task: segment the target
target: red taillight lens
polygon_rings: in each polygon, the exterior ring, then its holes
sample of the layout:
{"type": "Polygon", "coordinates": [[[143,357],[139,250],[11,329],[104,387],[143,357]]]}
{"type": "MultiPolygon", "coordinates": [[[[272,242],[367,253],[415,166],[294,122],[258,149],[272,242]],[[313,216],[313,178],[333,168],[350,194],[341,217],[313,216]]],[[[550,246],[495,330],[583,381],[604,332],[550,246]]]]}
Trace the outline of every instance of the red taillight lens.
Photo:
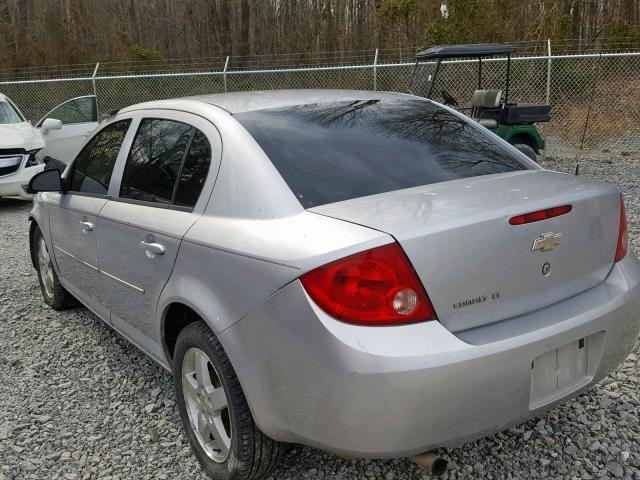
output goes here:
{"type": "Polygon", "coordinates": [[[628,251],[628,233],[625,208],[623,199],[621,194],[620,199],[620,219],[619,234],[615,258],[614,262],[617,262],[623,259],[626,255],[628,251]]]}
{"type": "Polygon", "coordinates": [[[572,209],[572,205],[565,205],[537,211],[515,216],[509,219],[509,223],[512,225],[518,225],[536,222],[559,216],[569,213],[572,209]]]}
{"type": "Polygon", "coordinates": [[[310,296],[322,309],[335,318],[346,322],[367,325],[391,325],[437,319],[428,296],[405,254],[397,242],[343,258],[306,273],[301,278],[302,283],[310,296]]]}

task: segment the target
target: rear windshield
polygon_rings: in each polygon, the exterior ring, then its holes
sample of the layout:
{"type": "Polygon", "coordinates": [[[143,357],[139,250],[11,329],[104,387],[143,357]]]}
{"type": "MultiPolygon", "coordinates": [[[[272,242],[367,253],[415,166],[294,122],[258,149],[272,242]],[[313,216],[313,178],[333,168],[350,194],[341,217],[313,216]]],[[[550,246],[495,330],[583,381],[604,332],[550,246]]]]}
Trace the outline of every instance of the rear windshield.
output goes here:
{"type": "Polygon", "coordinates": [[[268,156],[302,205],[307,208],[379,193],[463,178],[528,169],[519,157],[519,153],[510,151],[492,139],[493,134],[469,123],[430,102],[408,99],[399,101],[342,101],[333,103],[311,104],[241,113],[234,116],[252,135],[268,156]]]}

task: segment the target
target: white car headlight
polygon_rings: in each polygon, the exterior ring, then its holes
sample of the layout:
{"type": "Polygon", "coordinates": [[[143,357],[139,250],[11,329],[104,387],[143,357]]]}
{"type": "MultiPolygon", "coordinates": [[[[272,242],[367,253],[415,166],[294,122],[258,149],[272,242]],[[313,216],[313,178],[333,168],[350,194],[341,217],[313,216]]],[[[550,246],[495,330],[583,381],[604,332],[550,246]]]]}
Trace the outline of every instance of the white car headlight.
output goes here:
{"type": "Polygon", "coordinates": [[[22,162],[23,157],[21,156],[10,156],[8,157],[0,157],[0,168],[9,168],[14,167],[18,165],[22,162]]]}

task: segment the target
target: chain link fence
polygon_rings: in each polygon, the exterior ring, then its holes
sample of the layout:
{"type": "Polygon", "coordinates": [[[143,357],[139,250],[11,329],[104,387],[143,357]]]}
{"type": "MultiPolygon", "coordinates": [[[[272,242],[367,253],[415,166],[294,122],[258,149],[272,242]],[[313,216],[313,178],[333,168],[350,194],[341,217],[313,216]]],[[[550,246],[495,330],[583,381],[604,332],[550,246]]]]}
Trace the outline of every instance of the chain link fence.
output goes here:
{"type": "MultiPolygon", "coordinates": [[[[291,55],[271,58],[259,69],[254,60],[222,58],[176,63],[166,62],[162,65],[132,64],[77,65],[64,69],[40,71],[38,75],[50,78],[23,79],[6,79],[0,82],[0,91],[10,97],[30,120],[36,122],[58,104],[81,95],[97,95],[99,113],[105,114],[131,104],[151,100],[225,92],[272,89],[322,88],[376,90],[407,92],[413,66],[411,49],[399,51],[343,52],[314,57],[314,65],[299,66],[291,55]]],[[[640,153],[640,52],[552,55],[550,47],[548,55],[512,57],[509,100],[526,103],[550,103],[552,107],[551,122],[538,125],[551,153],[556,148],[574,147],[588,149],[597,148],[640,153]]],[[[445,89],[463,105],[468,105],[477,84],[478,59],[443,62],[434,94],[435,99],[440,100],[440,89],[445,89]]],[[[503,88],[506,74],[506,59],[488,59],[482,61],[483,88],[503,88]]],[[[24,72],[34,78],[38,72],[24,72]]]]}

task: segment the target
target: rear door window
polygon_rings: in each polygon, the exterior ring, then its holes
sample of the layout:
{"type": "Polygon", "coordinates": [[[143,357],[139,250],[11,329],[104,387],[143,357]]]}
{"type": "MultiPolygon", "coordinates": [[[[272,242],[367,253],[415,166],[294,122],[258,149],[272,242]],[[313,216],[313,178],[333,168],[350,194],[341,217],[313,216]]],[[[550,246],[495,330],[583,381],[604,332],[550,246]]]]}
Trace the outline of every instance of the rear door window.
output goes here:
{"type": "Polygon", "coordinates": [[[306,208],[374,194],[462,178],[528,169],[518,153],[501,144],[492,137],[493,133],[485,131],[431,102],[409,99],[400,101],[360,100],[291,106],[283,108],[260,110],[238,114],[234,117],[248,130],[266,153],[302,205],[306,208]]]}
{"type": "Polygon", "coordinates": [[[192,126],[178,121],[162,119],[142,119],[127,159],[120,188],[120,198],[165,205],[174,205],[187,208],[193,208],[199,196],[207,176],[211,159],[211,149],[207,136],[192,126]]]}

